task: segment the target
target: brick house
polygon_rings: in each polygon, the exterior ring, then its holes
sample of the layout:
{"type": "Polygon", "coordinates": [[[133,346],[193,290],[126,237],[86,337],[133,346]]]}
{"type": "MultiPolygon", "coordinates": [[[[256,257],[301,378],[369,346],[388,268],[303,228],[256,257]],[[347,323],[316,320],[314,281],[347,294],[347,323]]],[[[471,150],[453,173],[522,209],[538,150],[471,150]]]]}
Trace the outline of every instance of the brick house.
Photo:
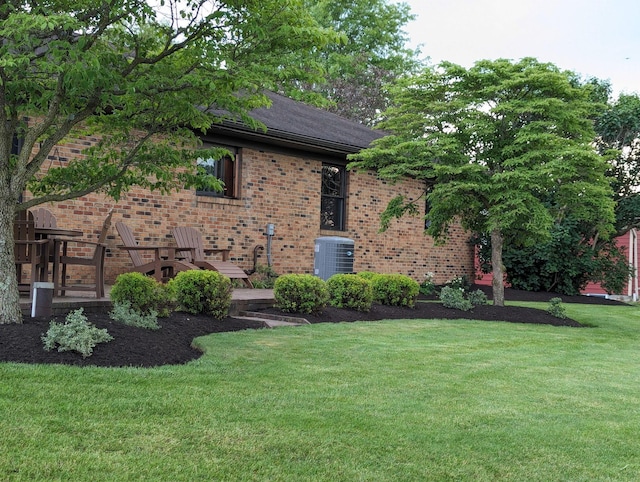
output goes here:
{"type": "MultiPolygon", "coordinates": [[[[268,94],[272,101],[271,109],[256,109],[251,116],[268,126],[266,132],[253,130],[241,124],[230,122],[215,125],[202,139],[205,145],[225,146],[234,155],[220,160],[206,160],[202,163],[226,182],[224,194],[186,190],[168,195],[138,189],[131,191],[116,203],[97,194],[47,206],[58,218],[58,225],[75,229],[83,229],[88,240],[97,237],[107,212],[114,207],[113,223],[122,220],[131,226],[141,244],[172,244],[170,230],[176,226],[192,226],[203,232],[206,248],[231,248],[231,260],[246,270],[252,270],[255,264],[267,265],[266,251],[257,247],[266,245],[266,224],[276,225],[271,244],[272,267],[278,273],[313,273],[315,239],[321,236],[338,236],[352,239],[355,243],[354,270],[407,274],[419,282],[430,272],[439,283],[460,275],[474,276],[473,250],[468,241],[469,236],[460,228],[451,229],[449,243],[435,247],[432,238],[423,234],[424,220],[420,217],[406,217],[393,223],[385,233],[379,233],[379,215],[394,196],[401,194],[417,200],[423,190],[419,181],[409,179],[394,185],[378,179],[374,172],[346,171],[347,155],[366,147],[381,134],[357,123],[275,94],[268,94]]],[[[105,272],[107,283],[111,282],[131,264],[128,255],[116,247],[122,242],[113,228],[107,240],[109,244],[105,272]]],[[[51,159],[52,164],[76,155],[97,139],[85,138],[58,147],[51,159]]]]}

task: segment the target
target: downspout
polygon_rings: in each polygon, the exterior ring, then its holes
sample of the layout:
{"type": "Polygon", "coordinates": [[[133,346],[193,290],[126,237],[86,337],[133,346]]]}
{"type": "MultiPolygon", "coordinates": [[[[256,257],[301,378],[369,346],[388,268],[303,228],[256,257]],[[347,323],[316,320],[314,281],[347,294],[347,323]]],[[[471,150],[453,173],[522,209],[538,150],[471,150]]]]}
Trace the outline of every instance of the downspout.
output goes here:
{"type": "Polygon", "coordinates": [[[632,272],[631,276],[628,282],[628,292],[634,302],[638,301],[638,237],[636,228],[632,228],[629,233],[630,238],[629,262],[632,272]]]}

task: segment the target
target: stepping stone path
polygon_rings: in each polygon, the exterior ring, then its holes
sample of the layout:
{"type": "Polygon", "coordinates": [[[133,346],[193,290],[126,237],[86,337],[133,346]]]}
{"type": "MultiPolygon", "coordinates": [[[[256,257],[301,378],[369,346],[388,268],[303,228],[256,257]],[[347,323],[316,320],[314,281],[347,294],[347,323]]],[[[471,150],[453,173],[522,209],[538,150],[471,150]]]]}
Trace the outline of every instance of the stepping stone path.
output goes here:
{"type": "Polygon", "coordinates": [[[258,321],[262,322],[267,328],[272,328],[288,326],[299,326],[307,324],[311,324],[306,319],[298,317],[293,317],[277,315],[259,312],[241,311],[238,316],[233,316],[233,318],[240,319],[258,321]]]}

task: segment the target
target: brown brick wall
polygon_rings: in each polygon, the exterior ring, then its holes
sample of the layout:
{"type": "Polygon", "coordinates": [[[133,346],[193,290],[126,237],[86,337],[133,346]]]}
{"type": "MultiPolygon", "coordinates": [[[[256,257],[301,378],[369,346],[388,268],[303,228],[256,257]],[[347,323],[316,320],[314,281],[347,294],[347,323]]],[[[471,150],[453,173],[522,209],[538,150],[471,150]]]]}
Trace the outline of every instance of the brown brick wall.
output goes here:
{"type": "MultiPolygon", "coordinates": [[[[226,199],[197,196],[194,191],[182,191],[168,196],[138,190],[130,192],[117,202],[94,194],[75,200],[47,206],[57,217],[59,226],[83,230],[87,239],[96,241],[108,211],[114,206],[112,225],[107,241],[109,245],[106,263],[106,281],[110,283],[130,266],[128,255],[117,248],[121,242],[115,228],[115,222],[124,221],[133,229],[140,243],[172,244],[170,229],[180,225],[196,227],[203,232],[206,248],[231,248],[231,259],[246,270],[253,267],[254,248],[258,245],[266,246],[266,223],[275,223],[275,235],[272,241],[272,255],[273,267],[277,273],[313,273],[314,241],[318,236],[342,236],[355,240],[354,270],[409,274],[420,283],[428,272],[434,273],[436,282],[443,282],[459,275],[473,276],[473,258],[467,235],[460,228],[452,230],[450,242],[443,246],[435,246],[431,238],[423,234],[424,220],[420,217],[407,217],[393,222],[387,232],[379,233],[379,215],[390,200],[399,193],[416,200],[422,190],[419,182],[410,180],[393,185],[379,180],[372,172],[349,172],[346,231],[320,231],[320,194],[322,161],[316,159],[244,148],[242,154],[240,199],[226,199]]],[[[72,157],[77,155],[78,143],[58,148],[58,157],[72,157]]],[[[259,251],[258,264],[267,264],[266,251],[259,251]]],[[[72,276],[82,278],[83,274],[77,270],[72,276]]]]}

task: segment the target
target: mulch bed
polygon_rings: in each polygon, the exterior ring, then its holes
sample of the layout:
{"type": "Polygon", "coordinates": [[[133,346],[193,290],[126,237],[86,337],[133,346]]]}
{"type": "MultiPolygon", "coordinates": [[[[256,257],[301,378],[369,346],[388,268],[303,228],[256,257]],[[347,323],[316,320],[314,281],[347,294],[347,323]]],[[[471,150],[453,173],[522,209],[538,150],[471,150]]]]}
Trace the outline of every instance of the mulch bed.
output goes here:
{"type": "MultiPolygon", "coordinates": [[[[178,312],[159,320],[162,329],[155,331],[126,326],[111,320],[106,311],[102,313],[87,313],[87,319],[99,328],[106,328],[114,340],[96,345],[92,356],[85,358],[75,352],[44,351],[41,337],[48,330],[51,319],[25,317],[22,324],[10,325],[0,325],[0,361],[28,363],[51,363],[81,366],[104,366],[117,367],[126,366],[147,367],[183,364],[200,357],[202,353],[191,346],[194,338],[212,333],[264,328],[261,322],[229,318],[217,321],[204,316],[196,316],[178,312]]],[[[555,318],[542,310],[514,306],[496,307],[490,305],[475,307],[471,313],[442,307],[440,303],[417,303],[414,309],[375,305],[369,313],[327,307],[321,315],[297,315],[306,318],[310,323],[329,322],[373,321],[384,319],[420,319],[424,318],[459,319],[471,319],[520,323],[540,323],[559,326],[582,327],[575,320],[555,318]]],[[[565,303],[622,304],[615,301],[602,298],[581,296],[569,297],[552,293],[536,293],[513,290],[505,290],[505,300],[546,301],[559,295],[565,303]]],[[[272,308],[264,312],[283,314],[279,310],[272,308]]],[[[490,287],[476,287],[485,290],[490,296],[490,287]]],[[[64,316],[53,318],[62,322],[64,316]]]]}

